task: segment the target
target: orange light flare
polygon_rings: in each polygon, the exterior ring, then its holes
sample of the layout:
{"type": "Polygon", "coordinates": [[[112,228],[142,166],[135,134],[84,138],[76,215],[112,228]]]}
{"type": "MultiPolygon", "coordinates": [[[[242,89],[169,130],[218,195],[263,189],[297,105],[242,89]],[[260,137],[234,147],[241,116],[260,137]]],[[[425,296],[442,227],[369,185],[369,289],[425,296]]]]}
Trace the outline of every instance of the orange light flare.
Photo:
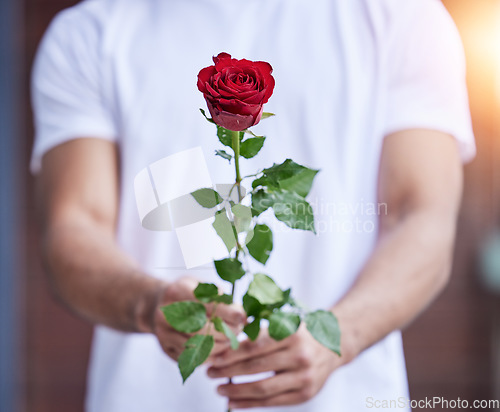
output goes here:
{"type": "Polygon", "coordinates": [[[475,129],[487,135],[496,134],[494,130],[498,132],[499,125],[495,125],[500,119],[500,0],[443,0],[444,4],[450,12],[458,27],[465,49],[467,64],[467,78],[472,117],[475,129]]]}

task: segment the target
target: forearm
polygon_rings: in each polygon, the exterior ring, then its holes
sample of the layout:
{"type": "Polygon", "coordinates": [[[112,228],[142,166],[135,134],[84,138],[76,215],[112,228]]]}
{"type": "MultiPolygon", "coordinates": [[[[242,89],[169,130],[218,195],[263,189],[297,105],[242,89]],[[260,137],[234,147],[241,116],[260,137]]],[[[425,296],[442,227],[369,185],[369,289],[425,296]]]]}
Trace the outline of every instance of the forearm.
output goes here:
{"type": "Polygon", "coordinates": [[[57,297],[73,311],[92,322],[106,325],[119,330],[133,332],[148,332],[152,330],[154,312],[159,298],[165,287],[165,283],[143,273],[127,255],[119,249],[109,231],[101,229],[98,225],[91,221],[84,222],[76,220],[71,222],[61,222],[50,225],[44,232],[43,251],[44,260],[52,287],[57,297]]]}
{"type": "Polygon", "coordinates": [[[423,211],[410,214],[405,218],[388,229],[382,231],[374,251],[352,288],[333,309],[339,320],[342,332],[344,352],[348,361],[364,350],[381,339],[394,330],[402,328],[409,323],[433,300],[446,284],[449,275],[455,229],[454,217],[443,218],[439,215],[423,211]]]}

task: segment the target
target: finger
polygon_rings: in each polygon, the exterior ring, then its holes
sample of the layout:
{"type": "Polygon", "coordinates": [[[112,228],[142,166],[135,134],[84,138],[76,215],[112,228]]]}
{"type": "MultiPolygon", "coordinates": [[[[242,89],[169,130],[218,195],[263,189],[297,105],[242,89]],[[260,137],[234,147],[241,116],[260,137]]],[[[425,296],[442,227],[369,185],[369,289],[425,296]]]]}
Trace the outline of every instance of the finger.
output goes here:
{"type": "Polygon", "coordinates": [[[220,304],[216,306],[215,315],[219,317],[230,326],[237,326],[242,328],[245,323],[247,318],[245,312],[241,306],[233,304],[231,305],[220,304]]]}
{"type": "Polygon", "coordinates": [[[243,361],[247,359],[256,357],[271,353],[289,346],[288,338],[281,341],[275,341],[266,334],[262,335],[256,341],[246,340],[240,343],[238,350],[229,351],[214,359],[213,367],[219,368],[227,366],[231,364],[243,361]]]}
{"type": "Polygon", "coordinates": [[[209,334],[213,336],[215,341],[217,342],[217,341],[221,342],[228,341],[228,339],[225,334],[222,333],[214,330],[213,326],[208,322],[207,322],[203,328],[199,331],[190,335],[190,336],[194,336],[196,334],[200,334],[205,335],[209,334]]]}
{"type": "Polygon", "coordinates": [[[193,300],[195,299],[193,291],[198,284],[197,280],[191,277],[185,276],[169,284],[166,288],[163,296],[161,300],[162,304],[166,304],[179,301],[189,300],[193,300]]]}
{"type": "Polygon", "coordinates": [[[221,355],[221,354],[230,349],[230,343],[229,341],[226,341],[222,342],[216,342],[212,350],[208,359],[208,363],[212,363],[214,358],[221,355]]]}
{"type": "Polygon", "coordinates": [[[219,368],[213,366],[208,369],[207,373],[209,377],[214,378],[231,377],[244,375],[248,375],[271,371],[280,372],[292,369],[293,365],[290,361],[291,356],[289,350],[279,350],[262,356],[253,357],[248,359],[219,368]]]}
{"type": "Polygon", "coordinates": [[[188,292],[186,293],[192,293],[192,292],[198,285],[200,283],[199,280],[191,276],[184,276],[179,279],[178,278],[178,283],[184,287],[188,292]]]}
{"type": "Polygon", "coordinates": [[[301,377],[304,374],[297,372],[290,372],[288,373],[282,373],[260,381],[238,384],[229,383],[219,386],[217,390],[219,394],[228,398],[230,402],[245,400],[245,401],[254,400],[264,400],[275,397],[282,394],[299,390],[303,384],[301,377]]]}
{"type": "Polygon", "coordinates": [[[260,407],[287,406],[297,405],[305,402],[311,398],[303,391],[290,391],[292,392],[282,394],[264,399],[231,400],[228,405],[228,409],[246,409],[260,407]]]}
{"type": "Polygon", "coordinates": [[[173,359],[176,360],[181,353],[184,349],[186,341],[187,341],[187,337],[178,333],[174,332],[169,334],[161,335],[157,335],[160,344],[165,353],[173,359]]]}
{"type": "MultiPolygon", "coordinates": [[[[172,358],[176,360],[185,349],[185,345],[190,336],[173,331],[169,333],[157,334],[158,339],[163,350],[172,358]]],[[[214,357],[219,356],[230,348],[230,344],[229,340],[222,335],[226,339],[218,341],[216,340],[213,348],[210,355],[210,362],[214,357]]]]}

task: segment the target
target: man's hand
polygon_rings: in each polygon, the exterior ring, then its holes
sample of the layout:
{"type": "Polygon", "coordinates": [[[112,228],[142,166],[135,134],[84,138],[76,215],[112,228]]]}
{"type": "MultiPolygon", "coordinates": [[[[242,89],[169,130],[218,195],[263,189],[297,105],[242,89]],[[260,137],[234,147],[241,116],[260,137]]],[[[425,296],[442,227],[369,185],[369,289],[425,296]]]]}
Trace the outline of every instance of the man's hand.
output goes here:
{"type": "MultiPolygon", "coordinates": [[[[185,342],[194,334],[181,333],[172,328],[165,319],[160,307],[166,305],[179,301],[195,300],[193,292],[199,282],[194,279],[189,277],[184,277],[168,285],[160,296],[155,313],[153,331],[166,354],[176,361],[184,348],[185,342]]],[[[241,330],[246,318],[243,310],[234,305],[226,305],[220,304],[215,307],[214,305],[207,305],[207,315],[210,316],[215,309],[215,315],[222,318],[233,330],[237,335],[241,330]]],[[[223,334],[218,332],[214,332],[212,327],[212,334],[215,339],[215,345],[211,353],[211,359],[229,349],[230,345],[228,338],[223,334]]],[[[198,333],[206,333],[209,327],[208,324],[198,333]]]]}
{"type": "Polygon", "coordinates": [[[208,375],[213,378],[230,377],[254,374],[264,372],[275,372],[274,376],[256,382],[237,384],[229,384],[221,385],[218,389],[219,393],[229,398],[229,407],[241,409],[259,407],[293,405],[305,402],[317,394],[323,386],[329,375],[342,364],[343,360],[315,340],[302,325],[295,334],[281,341],[275,341],[268,336],[267,331],[263,330],[255,342],[249,340],[242,342],[239,349],[235,351],[229,350],[220,356],[214,359],[213,365],[208,371],[208,375]]]}

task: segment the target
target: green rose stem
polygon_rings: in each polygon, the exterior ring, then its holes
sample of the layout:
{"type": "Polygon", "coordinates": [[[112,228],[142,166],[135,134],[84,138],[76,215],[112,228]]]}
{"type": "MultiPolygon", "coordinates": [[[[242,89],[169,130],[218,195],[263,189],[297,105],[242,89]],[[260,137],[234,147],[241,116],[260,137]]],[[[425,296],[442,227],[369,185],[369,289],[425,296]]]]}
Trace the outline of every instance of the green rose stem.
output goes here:
{"type": "Polygon", "coordinates": [[[239,167],[240,147],[240,132],[236,131],[231,131],[232,143],[232,145],[234,153],[235,164],[236,178],[236,182],[238,193],[238,199],[240,203],[242,199],[241,192],[241,188],[240,184],[242,179],[241,178],[239,167]]]}
{"type": "MultiPolygon", "coordinates": [[[[238,203],[240,203],[242,199],[241,188],[241,183],[242,179],[241,177],[239,165],[240,151],[240,132],[236,131],[232,131],[228,130],[231,136],[232,142],[232,147],[234,152],[235,170],[235,183],[237,187],[238,195],[238,203]]],[[[236,232],[236,247],[237,245],[236,254],[237,259],[242,248],[240,244],[238,237],[236,232]]],[[[233,283],[232,291],[232,295],[234,298],[234,289],[235,283],[233,283]]]]}
{"type": "MultiPolygon", "coordinates": [[[[230,133],[232,141],[232,147],[234,152],[235,174],[235,180],[237,188],[238,194],[238,203],[240,203],[242,199],[241,190],[241,177],[239,165],[240,151],[240,132],[236,131],[227,131],[230,133]]],[[[236,259],[238,259],[239,254],[241,249],[242,249],[238,239],[238,235],[236,232],[236,259]]],[[[235,286],[235,282],[233,282],[231,292],[231,296],[234,300],[235,286]]],[[[232,384],[232,379],[229,377],[229,383],[232,384]]],[[[227,412],[231,412],[231,408],[227,408],[227,412]]]]}

